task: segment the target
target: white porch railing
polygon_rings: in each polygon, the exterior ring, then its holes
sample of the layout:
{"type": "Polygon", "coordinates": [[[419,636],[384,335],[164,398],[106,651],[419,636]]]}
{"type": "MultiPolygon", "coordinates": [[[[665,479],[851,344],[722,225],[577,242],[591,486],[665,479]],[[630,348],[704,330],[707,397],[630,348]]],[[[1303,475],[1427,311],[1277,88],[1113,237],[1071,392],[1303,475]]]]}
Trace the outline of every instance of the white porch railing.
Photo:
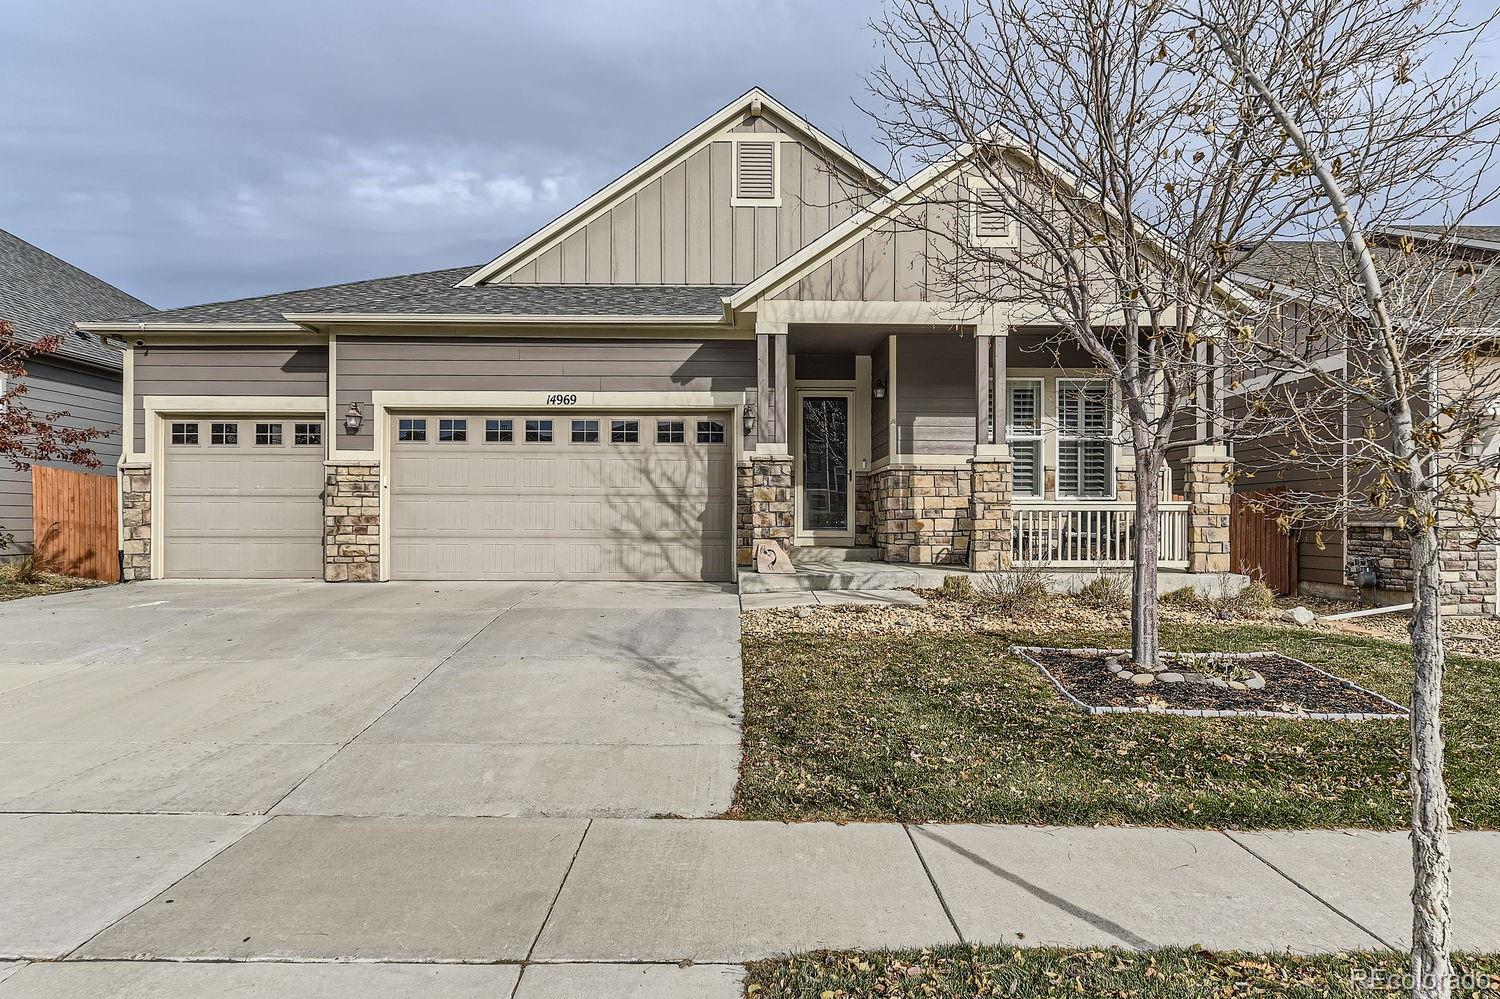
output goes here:
{"type": "MultiPolygon", "coordinates": [[[[1046,502],[1042,503],[1016,503],[1013,512],[1013,563],[1067,567],[1128,566],[1133,558],[1135,533],[1135,510],[1133,504],[1110,502],[1046,502]]],[[[1164,567],[1185,568],[1188,564],[1188,502],[1161,502],[1159,509],[1160,539],[1159,564],[1164,567]]]]}

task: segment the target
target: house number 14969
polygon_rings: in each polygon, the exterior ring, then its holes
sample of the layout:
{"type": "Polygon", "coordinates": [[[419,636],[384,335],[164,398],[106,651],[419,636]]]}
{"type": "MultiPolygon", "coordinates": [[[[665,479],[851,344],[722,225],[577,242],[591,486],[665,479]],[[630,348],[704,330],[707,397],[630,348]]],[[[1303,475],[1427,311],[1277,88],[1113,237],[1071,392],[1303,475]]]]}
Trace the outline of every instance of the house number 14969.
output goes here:
{"type": "Polygon", "coordinates": [[[577,404],[578,399],[576,394],[552,394],[547,396],[546,401],[547,405],[558,405],[569,406],[577,404]]]}

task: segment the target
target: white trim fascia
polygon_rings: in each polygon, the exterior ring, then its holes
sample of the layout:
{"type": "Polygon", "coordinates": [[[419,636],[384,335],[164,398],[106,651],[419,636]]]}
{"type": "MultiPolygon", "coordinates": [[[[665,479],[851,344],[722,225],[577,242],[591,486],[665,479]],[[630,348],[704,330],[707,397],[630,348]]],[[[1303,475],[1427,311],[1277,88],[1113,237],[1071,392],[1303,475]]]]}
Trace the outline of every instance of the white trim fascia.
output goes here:
{"type": "Polygon", "coordinates": [[[467,314],[308,313],[304,314],[288,314],[288,318],[299,324],[387,324],[542,325],[588,326],[593,325],[717,326],[724,324],[725,315],[581,315],[529,314],[523,315],[467,314]]]}
{"type": "Polygon", "coordinates": [[[327,399],[321,395],[299,397],[283,396],[144,396],[142,402],[148,420],[153,415],[297,414],[327,414],[327,399]]]}
{"type": "Polygon", "coordinates": [[[373,410],[458,409],[520,409],[555,412],[607,409],[682,410],[727,409],[744,404],[744,393],[731,391],[689,392],[618,391],[570,392],[564,394],[575,401],[565,404],[549,403],[548,398],[562,393],[541,390],[457,391],[431,390],[410,390],[406,391],[376,391],[371,394],[373,410]]]}
{"type": "Polygon", "coordinates": [[[892,182],[885,174],[796,114],[757,86],[722,108],[580,203],[460,281],[455,287],[470,287],[495,280],[525,264],[548,248],[555,239],[609,206],[634,188],[643,184],[670,162],[711,141],[743,115],[768,111],[805,135],[868,180],[882,188],[888,188],[892,182]]]}
{"type": "Polygon", "coordinates": [[[98,322],[76,323],[75,327],[80,330],[97,333],[127,334],[132,333],[213,333],[228,332],[235,333],[282,332],[305,333],[309,331],[296,323],[289,322],[257,322],[249,323],[215,322],[196,323],[180,322],[98,322]]]}
{"type": "Polygon", "coordinates": [[[1492,241],[1464,235],[1456,231],[1433,231],[1417,229],[1397,225],[1380,227],[1374,230],[1372,234],[1383,235],[1407,236],[1415,240],[1431,243],[1440,243],[1445,240],[1467,248],[1489,251],[1500,251],[1500,242],[1492,241]]]}
{"type": "Polygon", "coordinates": [[[876,461],[871,470],[876,471],[891,467],[922,467],[955,468],[966,467],[973,462],[972,448],[964,453],[903,453],[891,455],[876,461]]]}
{"type": "Polygon", "coordinates": [[[827,301],[765,300],[756,304],[755,313],[757,323],[811,323],[933,325],[949,326],[974,325],[983,319],[974,308],[942,302],[827,301]]]}
{"type": "MultiPolygon", "coordinates": [[[[1256,376],[1235,386],[1225,386],[1225,394],[1230,397],[1239,396],[1265,388],[1273,384],[1290,385],[1314,376],[1312,372],[1302,371],[1287,373],[1272,373],[1256,376]]],[[[1317,360],[1312,366],[1315,370],[1327,373],[1342,369],[1347,365],[1347,359],[1345,351],[1340,351],[1317,360]]]]}

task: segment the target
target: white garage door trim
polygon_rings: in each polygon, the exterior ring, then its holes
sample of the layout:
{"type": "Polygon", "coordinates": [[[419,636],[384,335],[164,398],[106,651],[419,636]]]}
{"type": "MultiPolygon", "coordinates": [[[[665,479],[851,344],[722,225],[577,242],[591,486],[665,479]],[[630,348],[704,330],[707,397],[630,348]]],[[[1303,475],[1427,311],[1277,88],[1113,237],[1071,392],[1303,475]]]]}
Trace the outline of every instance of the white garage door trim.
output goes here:
{"type": "MultiPolygon", "coordinates": [[[[482,416],[481,410],[550,412],[559,420],[569,412],[617,410],[660,412],[685,411],[717,411],[726,413],[728,437],[732,442],[732,466],[737,466],[744,456],[743,420],[747,393],[743,390],[706,392],[586,392],[512,391],[479,392],[447,391],[372,392],[370,417],[374,419],[375,452],[379,457],[381,470],[380,517],[381,581],[392,579],[391,508],[391,429],[393,412],[414,410],[467,412],[482,416]]],[[[738,521],[738,490],[731,487],[731,542],[730,575],[737,575],[734,532],[738,521]]]]}
{"type": "MultiPolygon", "coordinates": [[[[300,416],[324,420],[324,446],[322,450],[326,460],[327,442],[338,429],[328,424],[326,403],[323,397],[163,396],[147,396],[142,399],[146,439],[146,452],[150,459],[151,481],[152,539],[166,539],[167,516],[164,491],[165,481],[167,425],[172,420],[194,419],[207,420],[217,417],[251,420],[258,416],[273,418],[300,416]]],[[[151,546],[151,578],[160,580],[166,576],[165,544],[154,541],[151,546]]],[[[127,420],[125,434],[131,435],[130,424],[127,420]]]]}

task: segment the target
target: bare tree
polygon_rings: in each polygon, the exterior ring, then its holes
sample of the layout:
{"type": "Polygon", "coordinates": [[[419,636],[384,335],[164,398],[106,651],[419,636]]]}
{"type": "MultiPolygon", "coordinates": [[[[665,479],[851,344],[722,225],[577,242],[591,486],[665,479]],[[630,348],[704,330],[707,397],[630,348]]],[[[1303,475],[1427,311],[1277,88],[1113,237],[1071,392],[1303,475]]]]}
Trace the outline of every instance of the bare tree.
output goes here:
{"type": "MultiPolygon", "coordinates": [[[[1169,451],[1219,440],[1216,379],[1222,346],[1248,307],[1222,286],[1240,254],[1268,240],[1313,207],[1313,189],[1295,167],[1301,153],[1247,86],[1230,84],[1223,60],[1202,45],[1194,17],[1154,0],[899,0],[877,26],[890,55],[869,81],[878,105],[870,109],[895,160],[919,178],[956,163],[952,179],[922,192],[923,214],[905,224],[933,227],[933,217],[949,220],[951,252],[942,263],[942,294],[978,309],[1033,308],[1033,320],[1056,329],[1055,346],[1080,348],[1108,376],[1124,417],[1122,435],[1134,458],[1135,531],[1132,654],[1137,663],[1155,664],[1160,644],[1156,602],[1161,473],[1169,451]],[[990,210],[1015,222],[1019,245],[1001,245],[964,236],[990,210]],[[945,202],[954,210],[934,213],[932,204],[945,202]]],[[[1302,67],[1289,53],[1273,65],[1278,85],[1291,87],[1302,67]]]]}
{"type": "Polygon", "coordinates": [[[1487,26],[1462,23],[1456,2],[1420,4],[1381,0],[1211,0],[1200,15],[1235,76],[1274,115],[1277,131],[1294,142],[1338,239],[1337,252],[1317,257],[1300,282],[1301,300],[1314,304],[1318,343],[1285,324],[1264,322],[1257,346],[1271,373],[1261,395],[1281,396],[1250,407],[1255,417],[1292,413],[1292,432],[1307,441],[1299,460],[1321,460],[1335,444],[1357,475],[1364,503],[1392,509],[1409,545],[1414,597],[1410,767],[1413,857],[1413,996],[1446,998],[1452,993],[1449,822],[1441,712],[1445,656],[1442,632],[1444,534],[1488,528],[1496,483],[1487,443],[1494,437],[1494,403],[1500,388],[1493,331],[1500,320],[1493,267],[1454,240],[1454,226],[1494,196],[1483,187],[1496,138],[1495,81],[1476,70],[1473,54],[1487,26]],[[1288,40],[1303,53],[1304,81],[1291,87],[1269,67],[1288,40]],[[1411,231],[1383,248],[1372,248],[1371,233],[1410,225],[1434,216],[1446,224],[1435,233],[1411,231]],[[1353,433],[1333,434],[1326,420],[1327,402],[1360,413],[1353,433]]]}

